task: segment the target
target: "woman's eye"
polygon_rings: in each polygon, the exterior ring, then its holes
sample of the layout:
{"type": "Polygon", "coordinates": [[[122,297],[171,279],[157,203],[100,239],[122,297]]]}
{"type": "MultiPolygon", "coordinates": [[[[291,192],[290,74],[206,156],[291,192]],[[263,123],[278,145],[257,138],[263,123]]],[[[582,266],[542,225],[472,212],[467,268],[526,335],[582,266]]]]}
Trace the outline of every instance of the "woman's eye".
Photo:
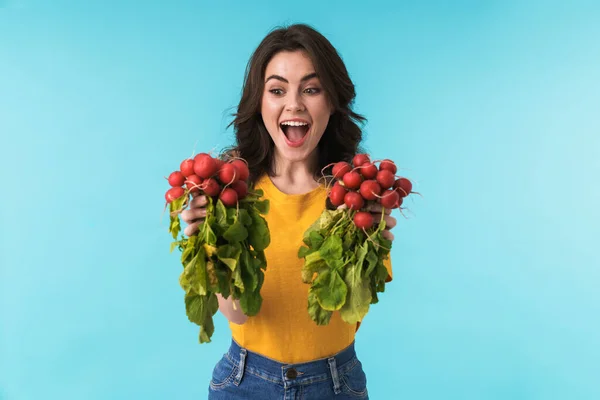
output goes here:
{"type": "Polygon", "coordinates": [[[305,89],[305,92],[309,94],[316,94],[320,93],[321,90],[318,88],[309,88],[305,89]]]}
{"type": "Polygon", "coordinates": [[[281,95],[283,94],[283,90],[279,89],[270,89],[269,92],[275,95],[281,95]]]}

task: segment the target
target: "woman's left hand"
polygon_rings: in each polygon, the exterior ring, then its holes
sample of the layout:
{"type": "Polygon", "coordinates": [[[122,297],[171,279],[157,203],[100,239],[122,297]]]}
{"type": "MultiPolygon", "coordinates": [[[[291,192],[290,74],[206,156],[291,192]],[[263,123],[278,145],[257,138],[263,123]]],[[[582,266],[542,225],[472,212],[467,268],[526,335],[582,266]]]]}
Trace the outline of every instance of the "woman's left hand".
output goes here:
{"type": "MultiPolygon", "coordinates": [[[[393,233],[389,230],[395,227],[397,222],[396,218],[391,216],[391,209],[385,209],[385,213],[384,218],[386,227],[382,233],[382,237],[393,242],[394,238],[393,233]]],[[[382,206],[376,203],[371,205],[365,210],[370,211],[374,218],[374,226],[378,225],[381,219],[382,206]]],[[[336,208],[339,209],[345,209],[348,207],[344,204],[336,208]]]]}
{"type": "MultiPolygon", "coordinates": [[[[392,217],[390,209],[385,209],[384,221],[386,226],[384,231],[382,232],[382,236],[386,239],[392,241],[394,240],[394,236],[390,229],[394,228],[397,222],[396,218],[392,217]]],[[[379,224],[381,217],[382,206],[376,203],[369,205],[368,209],[372,214],[374,218],[375,224],[379,224]]]]}

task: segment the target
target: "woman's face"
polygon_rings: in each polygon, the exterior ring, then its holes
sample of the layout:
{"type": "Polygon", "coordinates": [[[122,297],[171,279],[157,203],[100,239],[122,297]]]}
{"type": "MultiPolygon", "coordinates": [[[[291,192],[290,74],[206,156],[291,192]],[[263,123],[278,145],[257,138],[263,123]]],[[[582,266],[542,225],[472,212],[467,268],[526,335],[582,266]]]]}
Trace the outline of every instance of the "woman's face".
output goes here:
{"type": "Polygon", "coordinates": [[[333,110],[316,74],[311,60],[305,52],[301,51],[288,52],[284,51],[276,54],[267,65],[265,73],[265,85],[262,97],[261,112],[264,123],[275,145],[277,158],[289,161],[310,161],[310,157],[314,152],[326,128],[333,110]]]}

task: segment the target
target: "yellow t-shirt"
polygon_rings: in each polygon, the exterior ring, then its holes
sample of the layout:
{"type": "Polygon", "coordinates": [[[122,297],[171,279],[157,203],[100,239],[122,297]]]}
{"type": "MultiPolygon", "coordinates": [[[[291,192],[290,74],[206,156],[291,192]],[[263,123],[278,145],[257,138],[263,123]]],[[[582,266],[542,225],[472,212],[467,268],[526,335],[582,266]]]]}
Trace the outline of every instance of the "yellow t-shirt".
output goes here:
{"type": "MultiPolygon", "coordinates": [[[[264,190],[265,198],[270,200],[270,211],[265,217],[269,226],[271,237],[271,243],[265,251],[267,262],[264,283],[261,290],[263,300],[260,312],[241,325],[230,323],[233,338],[244,348],[283,363],[301,363],[330,356],[342,350],[353,342],[358,325],[349,325],[341,319],[339,312],[334,312],[328,325],[318,326],[310,317],[307,310],[309,284],[302,283],[301,276],[303,260],[297,257],[298,249],[303,245],[302,238],[304,233],[321,214],[325,208],[327,195],[326,188],[321,186],[306,194],[292,195],[285,194],[275,187],[269,177],[266,175],[256,183],[255,187],[264,190]]],[[[389,276],[386,281],[391,281],[391,262],[386,262],[389,276]]]]}

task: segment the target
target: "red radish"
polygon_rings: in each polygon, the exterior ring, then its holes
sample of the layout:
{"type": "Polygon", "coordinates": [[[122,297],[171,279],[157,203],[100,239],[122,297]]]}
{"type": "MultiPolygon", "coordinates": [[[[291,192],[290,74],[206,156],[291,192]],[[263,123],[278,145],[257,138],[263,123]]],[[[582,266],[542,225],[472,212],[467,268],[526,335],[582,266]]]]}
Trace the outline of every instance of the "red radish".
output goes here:
{"type": "Polygon", "coordinates": [[[360,186],[360,193],[364,199],[369,200],[376,200],[381,193],[381,188],[379,184],[374,180],[365,180],[360,186]]]}
{"type": "Polygon", "coordinates": [[[205,153],[199,153],[194,159],[194,170],[195,174],[204,179],[212,177],[216,173],[218,169],[217,163],[214,158],[209,155],[205,153]]]}
{"type": "Polygon", "coordinates": [[[344,200],[344,202],[349,209],[354,210],[358,210],[362,208],[364,204],[364,201],[362,196],[357,192],[349,192],[345,195],[344,200]]]}
{"type": "Polygon", "coordinates": [[[165,197],[167,203],[171,203],[171,202],[184,195],[185,191],[182,187],[172,187],[166,192],[165,197]]]}
{"type": "Polygon", "coordinates": [[[176,172],[173,172],[169,175],[168,180],[169,183],[172,187],[183,186],[185,179],[184,175],[179,171],[174,171],[176,172]]]}
{"type": "Polygon", "coordinates": [[[217,165],[217,171],[221,169],[221,168],[225,163],[225,161],[224,161],[219,158],[214,158],[215,161],[217,165]]]}
{"type": "Polygon", "coordinates": [[[388,170],[382,170],[378,172],[377,177],[377,181],[381,186],[383,190],[387,189],[393,186],[395,181],[395,177],[393,173],[388,170]]]}
{"type": "Polygon", "coordinates": [[[226,207],[231,207],[235,206],[238,200],[238,195],[236,191],[234,189],[230,188],[225,188],[220,195],[219,198],[223,203],[226,207]]]}
{"type": "Polygon", "coordinates": [[[395,181],[394,186],[395,190],[396,188],[401,197],[405,197],[412,192],[412,184],[408,179],[404,178],[399,178],[399,179],[395,181]]]}
{"type": "Polygon", "coordinates": [[[359,169],[359,170],[363,177],[367,179],[375,179],[378,171],[377,167],[373,164],[369,162],[370,163],[363,164],[359,169]]]}
{"type": "Polygon", "coordinates": [[[246,182],[241,180],[239,180],[234,182],[229,186],[236,191],[238,195],[238,199],[240,200],[246,197],[248,193],[248,187],[246,182]]]}
{"type": "Polygon", "coordinates": [[[394,174],[397,172],[397,168],[393,161],[386,159],[381,162],[379,168],[381,170],[387,170],[394,174]]]}
{"type": "Polygon", "coordinates": [[[180,170],[184,177],[190,176],[190,175],[194,174],[194,160],[192,159],[185,159],[180,165],[180,170]]]}
{"type": "Polygon", "coordinates": [[[369,212],[359,212],[357,213],[356,213],[353,220],[355,225],[360,229],[368,229],[372,227],[374,222],[374,218],[373,215],[369,212]]]}
{"type": "Polygon", "coordinates": [[[345,196],[347,192],[347,190],[337,182],[336,182],[332,188],[329,194],[329,198],[330,198],[332,204],[337,207],[342,205],[344,202],[345,196]]]}
{"type": "Polygon", "coordinates": [[[386,190],[383,194],[380,200],[381,206],[387,209],[394,209],[398,207],[399,206],[399,202],[401,202],[401,198],[397,192],[396,190],[386,190]]]}
{"type": "Polygon", "coordinates": [[[222,167],[218,173],[218,177],[222,184],[228,185],[234,182],[238,179],[239,175],[237,169],[235,165],[230,163],[225,163],[222,167]]]}
{"type": "Polygon", "coordinates": [[[214,179],[213,178],[209,178],[209,179],[204,180],[202,187],[203,190],[206,195],[213,197],[218,195],[221,191],[221,187],[218,182],[214,179]]]}
{"type": "Polygon", "coordinates": [[[198,176],[194,174],[187,177],[185,183],[188,190],[194,193],[196,193],[200,191],[200,186],[202,183],[202,178],[198,177],[198,176]]]}
{"type": "Polygon", "coordinates": [[[344,175],[352,170],[352,167],[346,162],[341,161],[335,164],[332,170],[333,175],[335,179],[341,179],[344,175]]]}
{"type": "Polygon", "coordinates": [[[370,159],[368,155],[366,154],[356,154],[353,159],[353,163],[354,167],[358,167],[370,162],[370,159]]]}
{"type": "Polygon", "coordinates": [[[358,189],[360,186],[362,180],[360,175],[357,171],[353,171],[346,173],[343,177],[343,182],[346,187],[350,189],[358,189]]]}
{"type": "Polygon", "coordinates": [[[239,174],[238,179],[242,181],[247,181],[249,177],[249,169],[247,164],[243,161],[239,159],[235,159],[231,164],[232,164],[236,167],[238,174],[239,174]]]}

